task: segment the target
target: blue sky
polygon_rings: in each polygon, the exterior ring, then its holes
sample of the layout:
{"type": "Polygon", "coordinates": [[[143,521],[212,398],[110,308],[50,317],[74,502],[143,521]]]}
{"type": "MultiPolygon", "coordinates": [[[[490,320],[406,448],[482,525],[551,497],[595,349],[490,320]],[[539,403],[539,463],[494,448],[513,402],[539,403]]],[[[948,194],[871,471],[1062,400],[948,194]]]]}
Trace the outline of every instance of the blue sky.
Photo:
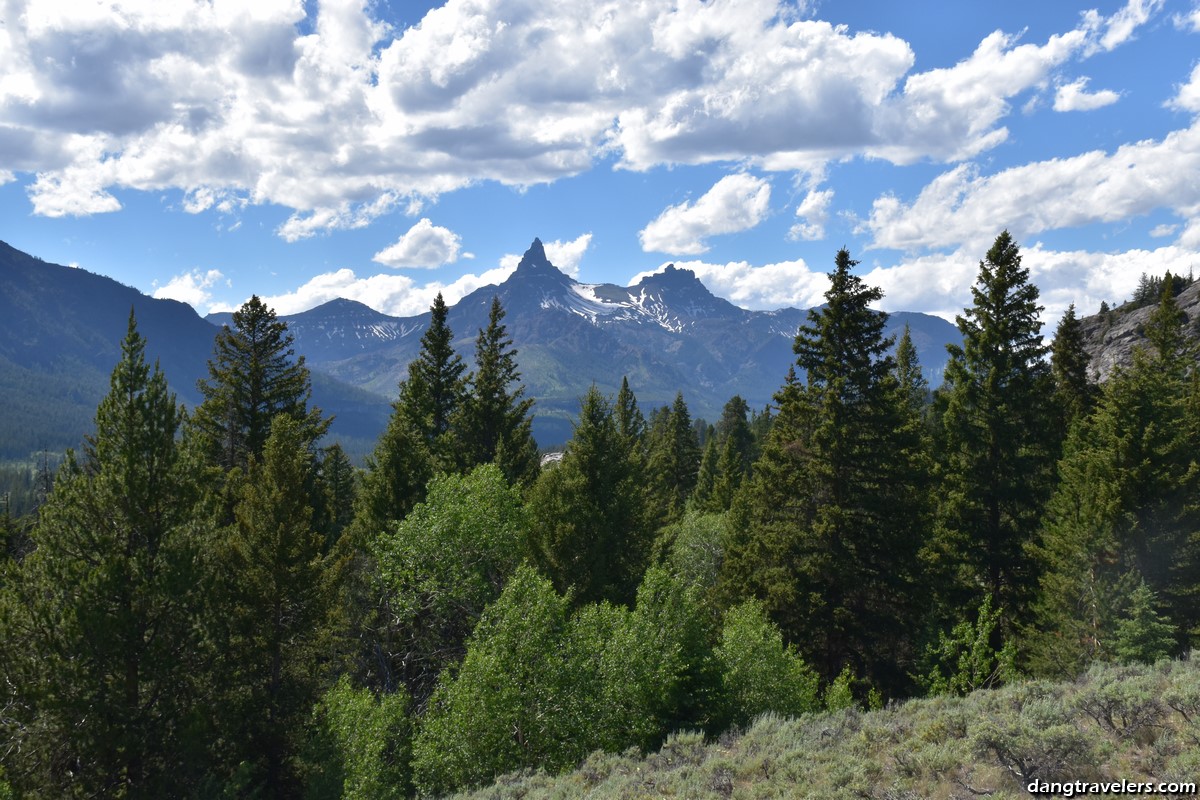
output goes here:
{"type": "Polygon", "coordinates": [[[234,307],[255,292],[290,314],[343,295],[396,315],[419,314],[439,290],[452,302],[479,286],[503,280],[535,235],[542,239],[552,260],[582,281],[626,284],[669,263],[692,268],[715,292],[751,309],[819,304],[836,249],[847,246],[867,279],[885,290],[882,308],[952,315],[967,302],[979,260],[1003,227],[1017,236],[1051,322],[1072,302],[1085,313],[1129,295],[1141,274],[1200,268],[1200,5],[1192,0],[1105,2],[781,2],[777,0],[508,0],[429,3],[346,0],[8,1],[0,5],[0,239],[49,261],[79,265],[150,293],[188,301],[201,313],[234,307]]]}

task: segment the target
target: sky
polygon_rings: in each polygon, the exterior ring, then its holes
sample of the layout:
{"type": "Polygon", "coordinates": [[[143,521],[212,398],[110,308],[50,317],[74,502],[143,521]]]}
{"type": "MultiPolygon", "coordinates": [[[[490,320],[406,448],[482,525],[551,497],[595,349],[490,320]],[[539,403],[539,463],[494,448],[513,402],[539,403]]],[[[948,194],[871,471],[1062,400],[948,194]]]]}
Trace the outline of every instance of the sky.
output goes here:
{"type": "Polygon", "coordinates": [[[550,260],[582,282],[627,284],[670,263],[694,270],[713,292],[749,309],[820,304],[837,249],[848,248],[864,281],[885,290],[880,308],[953,316],[969,303],[980,260],[1004,228],[1016,238],[1051,325],[1072,302],[1084,314],[1129,297],[1142,273],[1200,271],[1200,0],[947,2],[912,0],[451,0],[443,5],[408,0],[0,0],[0,240],[49,261],[83,267],[154,295],[187,301],[201,314],[234,308],[255,293],[286,315],[344,296],[398,317],[421,313],[441,291],[448,302],[507,277],[535,236],[543,240],[550,260]]]}

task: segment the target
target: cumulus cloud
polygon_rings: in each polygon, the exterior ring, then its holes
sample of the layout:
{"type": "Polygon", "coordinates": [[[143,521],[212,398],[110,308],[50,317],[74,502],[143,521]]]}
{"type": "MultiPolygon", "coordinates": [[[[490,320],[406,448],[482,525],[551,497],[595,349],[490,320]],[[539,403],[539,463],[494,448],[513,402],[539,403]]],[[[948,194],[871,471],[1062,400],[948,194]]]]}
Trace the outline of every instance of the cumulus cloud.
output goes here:
{"type": "Polygon", "coordinates": [[[1102,90],[1095,92],[1088,92],[1086,88],[1089,78],[1081,78],[1071,83],[1062,85],[1057,88],[1053,106],[1054,110],[1061,112],[1094,110],[1117,102],[1120,98],[1120,93],[1110,90],[1102,90]]]}
{"type": "MultiPolygon", "coordinates": [[[[1150,250],[1133,250],[1122,252],[1056,251],[1036,243],[1021,249],[1023,265],[1030,270],[1030,281],[1039,287],[1043,322],[1047,336],[1070,304],[1075,304],[1080,314],[1095,313],[1102,300],[1114,304],[1132,296],[1141,274],[1160,275],[1167,271],[1185,275],[1200,258],[1197,246],[1168,246],[1150,250]]],[[[859,270],[865,284],[882,288],[881,311],[913,311],[932,314],[952,322],[972,301],[971,288],[977,279],[979,262],[987,250],[962,246],[953,252],[902,258],[891,264],[864,265],[859,270]]],[[[822,304],[829,286],[827,270],[814,268],[803,260],[757,265],[742,261],[719,264],[696,260],[674,262],[677,267],[693,270],[712,292],[748,309],[807,308],[822,304]]],[[[633,276],[631,285],[667,265],[633,276]]]]}
{"type": "Polygon", "coordinates": [[[983,176],[974,165],[962,164],[934,178],[910,204],[890,194],[875,199],[870,216],[859,228],[873,236],[872,246],[908,250],[954,247],[966,243],[976,246],[1007,226],[1018,238],[1046,231],[1132,218],[1165,207],[1189,219],[1200,206],[1200,186],[1192,178],[1200,168],[1200,121],[1186,129],[1172,132],[1159,141],[1149,140],[1121,146],[1111,154],[1095,150],[1074,157],[1035,162],[983,176]]]}
{"type": "Polygon", "coordinates": [[[224,275],[219,270],[213,269],[202,271],[197,269],[174,276],[164,285],[155,287],[152,292],[152,296],[160,299],[167,298],[187,303],[201,313],[201,307],[209,304],[212,298],[212,288],[222,282],[228,285],[224,275]]]}
{"type": "Polygon", "coordinates": [[[280,314],[296,314],[337,298],[356,300],[386,314],[403,317],[418,315],[428,311],[436,295],[440,292],[447,303],[452,305],[474,290],[484,286],[498,284],[511,275],[513,268],[499,267],[477,274],[468,274],[449,282],[431,282],[419,284],[406,275],[380,274],[360,277],[351,269],[345,268],[315,276],[293,291],[261,298],[280,314]]]}
{"type": "Polygon", "coordinates": [[[797,208],[796,213],[798,220],[789,230],[789,238],[793,240],[802,240],[813,241],[822,239],[825,235],[825,225],[828,221],[829,213],[828,209],[834,195],[834,190],[811,190],[797,208]]]}
{"type": "Polygon", "coordinates": [[[1187,82],[1178,86],[1176,95],[1168,101],[1167,106],[1178,110],[1191,112],[1200,113],[1200,62],[1193,69],[1187,82]]]}
{"type": "Polygon", "coordinates": [[[447,228],[434,225],[429,218],[422,218],[393,244],[373,256],[373,261],[395,268],[407,267],[432,268],[455,262],[459,257],[461,249],[461,237],[447,228]]]}
{"type": "Polygon", "coordinates": [[[704,240],[711,236],[748,230],[758,225],[768,214],[771,188],[769,181],[747,174],[736,174],[723,177],[695,202],[685,202],[669,207],[638,233],[643,251],[691,255],[703,253],[709,249],[704,240]]]}
{"type": "MultiPolygon", "coordinates": [[[[765,310],[789,307],[805,308],[821,304],[828,287],[827,273],[814,270],[802,259],[755,266],[745,261],[729,262],[720,264],[694,260],[672,262],[676,268],[692,270],[709,290],[743,308],[765,310]]],[[[630,285],[635,284],[648,275],[661,271],[668,265],[664,263],[654,270],[639,273],[631,278],[630,285]]]]}
{"type": "Polygon", "coordinates": [[[968,158],[1004,140],[1009,99],[1046,81],[1065,60],[1119,45],[1157,12],[1159,2],[1133,0],[1110,18],[1088,13],[1076,28],[1034,45],[999,31],[987,37],[970,57],[951,67],[913,73],[913,49],[898,37],[798,18],[794,5],[778,0],[697,3],[656,0],[616,7],[604,0],[485,3],[451,0],[401,32],[377,18],[383,6],[366,0],[266,0],[248,5],[201,0],[161,3],[107,2],[33,3],[6,14],[0,44],[0,172],[37,174],[30,196],[36,214],[96,214],[121,208],[112,189],[182,190],[196,213],[226,203],[278,204],[295,212],[277,231],[287,241],[330,230],[362,227],[395,208],[417,209],[426,201],[485,179],[522,187],[579,174],[604,158],[638,171],[661,165],[735,162],[767,170],[817,170],[829,159],[863,155],[903,162],[968,158]]]}

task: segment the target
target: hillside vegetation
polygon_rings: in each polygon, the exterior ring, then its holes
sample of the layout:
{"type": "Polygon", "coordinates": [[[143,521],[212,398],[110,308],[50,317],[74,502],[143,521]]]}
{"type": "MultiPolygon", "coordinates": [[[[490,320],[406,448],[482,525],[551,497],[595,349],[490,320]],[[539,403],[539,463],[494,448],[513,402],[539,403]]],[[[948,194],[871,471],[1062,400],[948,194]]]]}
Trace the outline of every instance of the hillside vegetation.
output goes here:
{"type": "Polygon", "coordinates": [[[578,769],[556,777],[534,770],[507,774],[485,789],[453,796],[459,800],[544,800],[642,798],[688,798],[694,800],[737,798],[870,798],[900,800],[979,797],[1006,798],[1028,797],[1027,785],[1035,781],[1070,783],[1072,788],[1052,795],[1084,794],[1074,784],[1134,783],[1155,784],[1155,788],[1132,796],[1194,798],[1187,786],[1159,789],[1158,784],[1195,784],[1200,774],[1200,661],[1161,661],[1154,667],[1097,665],[1076,682],[1028,681],[964,696],[917,699],[866,713],[855,708],[791,718],[763,714],[744,732],[732,731],[711,742],[695,732],[674,734],[655,754],[594,752],[578,769]]]}

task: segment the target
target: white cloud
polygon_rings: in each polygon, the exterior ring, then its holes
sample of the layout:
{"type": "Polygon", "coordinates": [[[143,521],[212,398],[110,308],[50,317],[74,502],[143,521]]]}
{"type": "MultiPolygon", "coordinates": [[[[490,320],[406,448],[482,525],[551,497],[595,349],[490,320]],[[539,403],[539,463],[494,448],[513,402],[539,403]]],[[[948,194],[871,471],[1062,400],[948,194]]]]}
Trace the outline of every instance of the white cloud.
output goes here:
{"type": "MultiPolygon", "coordinates": [[[[755,266],[743,261],[718,264],[695,260],[672,262],[676,268],[692,270],[711,292],[743,308],[772,310],[789,306],[803,308],[814,306],[824,302],[824,294],[829,287],[826,272],[812,270],[804,259],[755,266]]],[[[664,263],[656,269],[640,273],[632,277],[629,283],[633,285],[648,275],[661,271],[668,265],[664,263]]]]}
{"type": "Polygon", "coordinates": [[[1179,110],[1200,113],[1200,62],[1194,66],[1187,82],[1178,86],[1176,95],[1167,102],[1167,106],[1179,110]]]}
{"type": "Polygon", "coordinates": [[[1174,224],[1159,224],[1150,231],[1150,236],[1156,238],[1164,238],[1173,235],[1179,228],[1179,226],[1174,224]]]}
{"type": "Polygon", "coordinates": [[[617,7],[607,0],[526,0],[506,4],[450,0],[401,33],[374,16],[384,7],[369,0],[277,1],[244,5],[198,0],[171,2],[40,3],[6,14],[0,39],[0,173],[37,173],[30,197],[38,215],[87,214],[120,209],[112,189],[182,190],[193,213],[226,204],[276,203],[295,212],[277,231],[289,242],[327,230],[363,227],[396,207],[417,211],[427,200],[483,180],[524,187],[584,172],[602,158],[639,171],[660,165],[736,162],[769,170],[818,170],[827,160],[862,155],[902,162],[967,158],[1005,140],[1009,99],[1045,82],[1063,61],[1124,42],[1158,9],[1158,2],[1133,0],[1109,19],[1089,13],[1075,29],[1032,45],[998,31],[985,39],[971,56],[949,68],[911,73],[916,55],[899,38],[798,17],[795,5],[780,0],[648,1],[617,7]]]}
{"type": "Polygon", "coordinates": [[[1098,150],[1072,157],[1031,163],[984,176],[972,165],[963,164],[938,176],[909,204],[890,194],[875,199],[869,219],[859,227],[873,236],[872,246],[907,250],[954,247],[965,244],[977,247],[1005,226],[1019,239],[1039,232],[1128,219],[1163,207],[1189,218],[1200,205],[1200,185],[1192,179],[1200,168],[1200,121],[1189,128],[1172,132],[1160,141],[1144,141],[1122,146],[1110,154],[1098,150]]]}
{"type": "Polygon", "coordinates": [[[203,272],[197,269],[174,276],[164,285],[155,287],[152,292],[152,296],[159,299],[167,298],[187,303],[200,312],[202,306],[209,304],[212,298],[212,288],[223,280],[227,286],[229,281],[224,281],[224,276],[219,270],[211,269],[203,272]]]}
{"type": "Polygon", "coordinates": [[[695,202],[685,202],[669,207],[638,233],[644,251],[692,255],[706,252],[708,247],[703,240],[711,236],[742,231],[755,227],[764,219],[769,210],[771,186],[767,180],[743,173],[723,177],[695,202]]]}
{"type": "Polygon", "coordinates": [[[434,268],[454,262],[459,258],[462,243],[460,236],[447,228],[433,225],[430,219],[422,218],[393,244],[373,256],[373,261],[395,268],[409,267],[426,268],[434,268]]]}
{"type": "Polygon", "coordinates": [[[1061,112],[1094,110],[1117,102],[1120,98],[1120,93],[1110,90],[1102,90],[1095,92],[1088,92],[1086,88],[1089,78],[1081,78],[1071,83],[1062,85],[1057,88],[1053,106],[1054,110],[1061,112]]]}
{"type": "Polygon", "coordinates": [[[1200,3],[1193,1],[1193,8],[1186,13],[1176,14],[1172,18],[1175,25],[1179,29],[1195,33],[1200,31],[1200,3]]]}
{"type": "Polygon", "coordinates": [[[834,195],[834,190],[810,190],[795,212],[799,221],[792,226],[789,231],[789,239],[814,241],[825,238],[825,225],[828,221],[829,213],[828,209],[834,195]]]}
{"type": "Polygon", "coordinates": [[[468,274],[448,283],[436,282],[418,284],[406,275],[382,274],[359,277],[353,270],[346,268],[315,276],[293,291],[261,298],[280,314],[296,314],[337,298],[356,300],[386,314],[403,317],[418,315],[427,311],[438,293],[442,293],[446,302],[452,305],[474,290],[484,286],[501,283],[513,272],[513,268],[499,267],[478,274],[468,274]]]}
{"type": "MultiPolygon", "coordinates": [[[[1184,275],[1200,261],[1200,243],[1193,247],[1168,246],[1150,250],[1133,250],[1121,252],[1055,251],[1036,244],[1021,248],[1023,266],[1030,270],[1030,281],[1039,287],[1043,321],[1047,334],[1072,302],[1081,314],[1095,313],[1102,300],[1113,304],[1131,297],[1141,274],[1161,275],[1166,271],[1184,275]]],[[[978,248],[962,247],[953,252],[904,258],[893,264],[864,265],[858,270],[866,286],[878,286],[885,292],[879,308],[889,311],[912,311],[933,314],[952,322],[972,301],[971,288],[978,277],[978,264],[991,242],[978,248]]],[[[806,308],[822,304],[829,285],[827,271],[814,269],[802,260],[754,266],[744,261],[717,264],[700,261],[674,262],[676,267],[693,270],[711,291],[746,309],[774,309],[787,306],[806,308]]],[[[631,284],[667,265],[633,276],[631,284]]]]}
{"type": "MultiPolygon", "coordinates": [[[[543,248],[550,263],[573,278],[579,278],[580,264],[583,256],[590,245],[593,236],[590,232],[581,235],[573,240],[567,241],[559,240],[543,243],[543,248]]],[[[521,254],[506,254],[500,258],[500,266],[510,272],[516,269],[522,256],[521,254]]]]}
{"type": "Polygon", "coordinates": [[[1132,38],[1137,28],[1143,25],[1156,13],[1161,9],[1164,0],[1128,0],[1125,6],[1105,21],[1105,31],[1098,44],[1103,50],[1110,51],[1132,38]]]}

